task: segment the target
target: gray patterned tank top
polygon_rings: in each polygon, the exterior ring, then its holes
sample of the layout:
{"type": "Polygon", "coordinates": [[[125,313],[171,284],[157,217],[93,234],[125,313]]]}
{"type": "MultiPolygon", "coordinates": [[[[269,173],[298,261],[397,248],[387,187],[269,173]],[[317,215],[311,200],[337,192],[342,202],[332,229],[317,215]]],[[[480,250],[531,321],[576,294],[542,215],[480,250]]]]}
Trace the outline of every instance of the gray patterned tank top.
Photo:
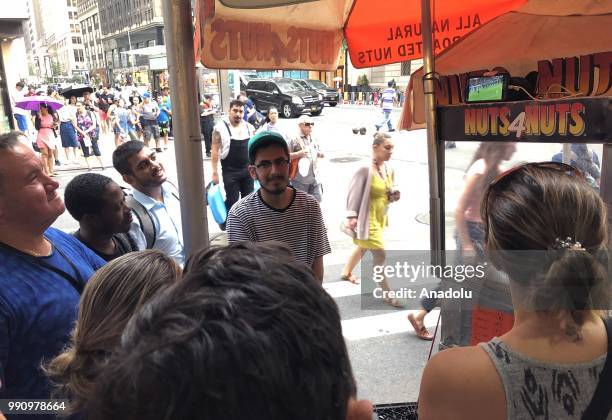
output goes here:
{"type": "MultiPolygon", "coordinates": [[[[606,358],[605,354],[589,362],[566,364],[551,363],[538,361],[511,350],[497,337],[486,343],[479,344],[486,352],[494,364],[503,384],[507,403],[507,418],[513,420],[544,420],[573,419],[580,420],[584,411],[591,401],[605,363],[606,358]]],[[[612,412],[607,418],[612,420],[612,412]]]]}

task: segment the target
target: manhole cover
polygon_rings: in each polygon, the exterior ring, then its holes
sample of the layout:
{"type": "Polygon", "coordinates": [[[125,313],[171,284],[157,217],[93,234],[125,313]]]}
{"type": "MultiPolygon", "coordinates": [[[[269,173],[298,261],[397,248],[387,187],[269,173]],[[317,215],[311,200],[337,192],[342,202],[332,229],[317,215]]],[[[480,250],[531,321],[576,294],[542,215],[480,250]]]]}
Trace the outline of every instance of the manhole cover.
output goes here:
{"type": "MultiPolygon", "coordinates": [[[[445,224],[446,228],[453,228],[455,227],[455,223],[454,212],[446,212],[445,215],[445,224]]],[[[430,216],[428,212],[426,213],[421,213],[419,214],[415,217],[416,221],[420,223],[429,225],[430,223],[430,216]]]]}
{"type": "Polygon", "coordinates": [[[361,158],[359,157],[341,157],[337,158],[333,158],[329,160],[332,162],[337,163],[346,163],[355,162],[361,160],[361,158]]]}

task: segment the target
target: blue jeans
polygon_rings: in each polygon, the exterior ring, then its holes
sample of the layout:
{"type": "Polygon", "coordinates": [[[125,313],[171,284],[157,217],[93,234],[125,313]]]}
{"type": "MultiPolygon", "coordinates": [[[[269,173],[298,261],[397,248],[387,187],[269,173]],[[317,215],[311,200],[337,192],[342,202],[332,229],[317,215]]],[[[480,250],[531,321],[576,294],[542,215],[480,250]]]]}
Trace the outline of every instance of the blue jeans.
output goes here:
{"type": "Polygon", "coordinates": [[[27,117],[24,115],[18,114],[14,114],[15,119],[17,123],[18,127],[19,130],[27,134],[28,132],[28,128],[27,117]]]}
{"type": "Polygon", "coordinates": [[[384,109],[382,110],[383,114],[383,118],[380,122],[376,124],[376,129],[379,130],[386,123],[389,131],[393,130],[392,124],[391,121],[391,114],[392,110],[390,109],[384,109]]]}

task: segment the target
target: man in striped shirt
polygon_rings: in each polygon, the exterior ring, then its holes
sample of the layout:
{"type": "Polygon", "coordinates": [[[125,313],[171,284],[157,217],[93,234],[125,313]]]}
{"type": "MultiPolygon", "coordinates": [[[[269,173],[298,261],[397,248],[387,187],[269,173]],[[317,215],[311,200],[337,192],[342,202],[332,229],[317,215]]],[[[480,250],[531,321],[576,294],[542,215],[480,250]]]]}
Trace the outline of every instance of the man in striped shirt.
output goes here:
{"type": "Polygon", "coordinates": [[[318,201],[312,196],[289,186],[289,151],[287,143],[279,133],[264,130],[251,138],[248,145],[249,165],[249,172],[252,178],[259,181],[262,188],[237,202],[229,211],[227,225],[229,243],[241,241],[259,242],[266,241],[278,241],[286,243],[291,249],[296,260],[311,267],[317,279],[322,283],[324,273],[323,256],[331,252],[331,250],[318,201]]]}
{"type": "Polygon", "coordinates": [[[380,105],[382,109],[383,118],[380,122],[375,125],[377,131],[381,130],[381,127],[387,124],[389,133],[394,131],[391,121],[391,114],[395,97],[395,90],[393,87],[393,81],[388,81],[388,87],[384,91],[381,98],[380,105]]]}

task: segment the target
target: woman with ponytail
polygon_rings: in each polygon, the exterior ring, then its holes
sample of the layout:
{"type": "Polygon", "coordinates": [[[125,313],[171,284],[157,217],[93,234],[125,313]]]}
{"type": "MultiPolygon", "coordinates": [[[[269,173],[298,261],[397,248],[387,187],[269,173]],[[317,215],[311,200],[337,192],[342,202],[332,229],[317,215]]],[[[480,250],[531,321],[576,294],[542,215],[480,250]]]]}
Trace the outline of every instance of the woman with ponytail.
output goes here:
{"type": "Polygon", "coordinates": [[[110,262],[96,272],[85,287],[80,303],[77,321],[69,347],[46,366],[45,371],[54,386],[53,398],[67,399],[71,402],[65,413],[75,418],[86,418],[85,414],[86,406],[94,390],[96,379],[119,344],[122,332],[131,316],[145,303],[175,282],[181,275],[181,271],[174,261],[158,250],[147,250],[126,254],[110,262]]]}
{"type": "Polygon", "coordinates": [[[510,170],[492,182],[485,193],[482,204],[482,218],[485,234],[485,248],[492,265],[509,276],[515,318],[514,325],[508,333],[477,346],[451,349],[439,353],[430,360],[423,374],[419,402],[419,419],[516,419],[611,419],[612,358],[607,357],[611,341],[610,321],[604,317],[612,302],[611,282],[607,259],[608,229],[605,203],[589,185],[579,171],[568,165],[547,162],[526,164],[510,170]]]}

